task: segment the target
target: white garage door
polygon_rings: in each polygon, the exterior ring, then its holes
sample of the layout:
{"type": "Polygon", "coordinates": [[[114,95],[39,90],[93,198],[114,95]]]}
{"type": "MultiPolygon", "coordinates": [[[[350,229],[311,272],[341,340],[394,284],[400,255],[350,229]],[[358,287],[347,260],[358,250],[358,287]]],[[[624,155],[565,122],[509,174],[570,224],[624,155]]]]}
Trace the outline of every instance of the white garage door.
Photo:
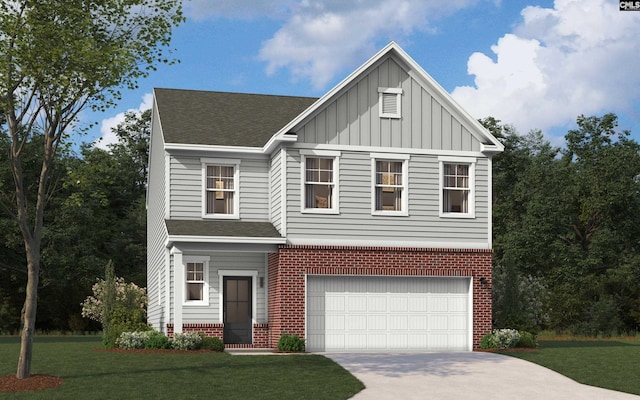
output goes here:
{"type": "Polygon", "coordinates": [[[336,276],[309,276],[307,283],[307,351],[349,352],[380,351],[388,352],[446,350],[470,350],[471,324],[470,319],[471,311],[469,292],[470,278],[377,277],[336,276]]]}

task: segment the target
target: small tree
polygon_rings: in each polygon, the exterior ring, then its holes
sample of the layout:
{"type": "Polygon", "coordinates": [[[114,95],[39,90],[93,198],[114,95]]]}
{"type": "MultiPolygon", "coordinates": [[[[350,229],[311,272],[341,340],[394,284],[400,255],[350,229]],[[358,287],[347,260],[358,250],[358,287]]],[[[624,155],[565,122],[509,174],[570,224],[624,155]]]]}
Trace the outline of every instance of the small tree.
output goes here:
{"type": "Polygon", "coordinates": [[[143,331],[149,329],[146,319],[147,296],[146,289],[138,286],[133,283],[126,283],[123,278],[115,276],[111,261],[106,267],[104,280],[100,279],[93,286],[93,295],[88,297],[82,304],[82,316],[100,322],[103,326],[103,340],[106,347],[113,347],[116,340],[123,331],[143,331]]]}

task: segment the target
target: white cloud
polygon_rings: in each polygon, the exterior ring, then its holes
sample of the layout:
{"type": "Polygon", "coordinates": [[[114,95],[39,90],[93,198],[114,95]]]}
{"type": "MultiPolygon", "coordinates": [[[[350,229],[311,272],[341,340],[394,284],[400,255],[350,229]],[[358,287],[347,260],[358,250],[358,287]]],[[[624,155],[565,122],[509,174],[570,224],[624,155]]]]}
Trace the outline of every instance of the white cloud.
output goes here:
{"type": "Polygon", "coordinates": [[[130,109],[125,112],[118,113],[117,115],[102,120],[100,129],[101,137],[94,142],[94,146],[105,150],[109,150],[109,145],[117,143],[118,139],[113,130],[116,127],[124,121],[126,112],[134,112],[138,113],[150,109],[153,103],[153,97],[152,93],[145,93],[142,98],[142,102],[137,109],[130,109]]]}
{"type": "Polygon", "coordinates": [[[345,67],[350,67],[374,53],[379,45],[375,42],[385,38],[397,40],[419,30],[426,31],[432,29],[430,25],[434,20],[477,2],[477,0],[454,0],[445,2],[434,0],[380,0],[358,1],[330,0],[320,1],[303,0],[294,7],[292,15],[275,35],[264,43],[258,57],[267,63],[267,74],[271,75],[281,69],[288,69],[295,80],[309,79],[314,89],[321,90],[345,67]]]}
{"type": "Polygon", "coordinates": [[[495,59],[481,53],[475,53],[468,59],[468,73],[475,76],[474,85],[457,87],[452,92],[453,97],[476,118],[493,116],[515,126],[521,132],[537,129],[546,130],[552,127],[571,124],[579,114],[591,115],[607,112],[631,112],[634,104],[640,100],[640,76],[637,72],[640,62],[640,13],[619,12],[617,1],[603,0],[556,0],[553,8],[527,7],[521,11],[523,20],[511,33],[504,36],[491,48],[495,59]]]}

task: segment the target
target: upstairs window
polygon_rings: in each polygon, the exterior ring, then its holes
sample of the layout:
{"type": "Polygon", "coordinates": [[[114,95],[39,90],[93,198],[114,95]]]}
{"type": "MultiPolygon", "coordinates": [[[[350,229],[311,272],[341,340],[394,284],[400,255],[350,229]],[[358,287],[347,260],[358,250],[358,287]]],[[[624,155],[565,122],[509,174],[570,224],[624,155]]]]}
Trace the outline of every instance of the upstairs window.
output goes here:
{"type": "Polygon", "coordinates": [[[303,212],[334,213],[338,211],[337,203],[338,193],[337,176],[338,178],[338,160],[339,152],[323,151],[301,150],[303,161],[302,166],[303,177],[302,181],[303,185],[302,208],[303,212]]]}
{"type": "Polygon", "coordinates": [[[379,113],[381,118],[401,118],[401,103],[402,89],[398,88],[378,88],[379,96],[379,113]]]}
{"type": "Polygon", "coordinates": [[[222,161],[229,162],[233,160],[204,160],[203,166],[205,186],[204,199],[204,217],[225,218],[237,218],[239,201],[238,196],[238,177],[239,161],[236,163],[223,163],[222,161]]]}
{"type": "Polygon", "coordinates": [[[445,158],[441,158],[440,162],[441,176],[441,215],[455,217],[474,217],[474,185],[475,161],[445,158]]]}
{"type": "Polygon", "coordinates": [[[383,160],[374,158],[373,163],[374,174],[373,179],[373,214],[402,215],[408,215],[407,208],[407,163],[408,157],[402,157],[402,159],[387,159],[383,160]]]}

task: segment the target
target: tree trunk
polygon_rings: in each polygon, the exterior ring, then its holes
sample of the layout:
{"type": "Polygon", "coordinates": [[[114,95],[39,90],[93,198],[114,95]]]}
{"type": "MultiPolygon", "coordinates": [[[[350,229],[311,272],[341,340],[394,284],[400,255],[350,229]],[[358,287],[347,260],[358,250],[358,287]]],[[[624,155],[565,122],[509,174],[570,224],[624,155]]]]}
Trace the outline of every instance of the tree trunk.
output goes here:
{"type": "Polygon", "coordinates": [[[28,277],[26,289],[25,303],[24,304],[21,325],[22,329],[21,334],[21,344],[16,377],[19,379],[28,378],[30,374],[32,355],[33,333],[34,333],[37,307],[37,294],[39,279],[40,253],[40,249],[27,246],[27,255],[28,277]]]}

